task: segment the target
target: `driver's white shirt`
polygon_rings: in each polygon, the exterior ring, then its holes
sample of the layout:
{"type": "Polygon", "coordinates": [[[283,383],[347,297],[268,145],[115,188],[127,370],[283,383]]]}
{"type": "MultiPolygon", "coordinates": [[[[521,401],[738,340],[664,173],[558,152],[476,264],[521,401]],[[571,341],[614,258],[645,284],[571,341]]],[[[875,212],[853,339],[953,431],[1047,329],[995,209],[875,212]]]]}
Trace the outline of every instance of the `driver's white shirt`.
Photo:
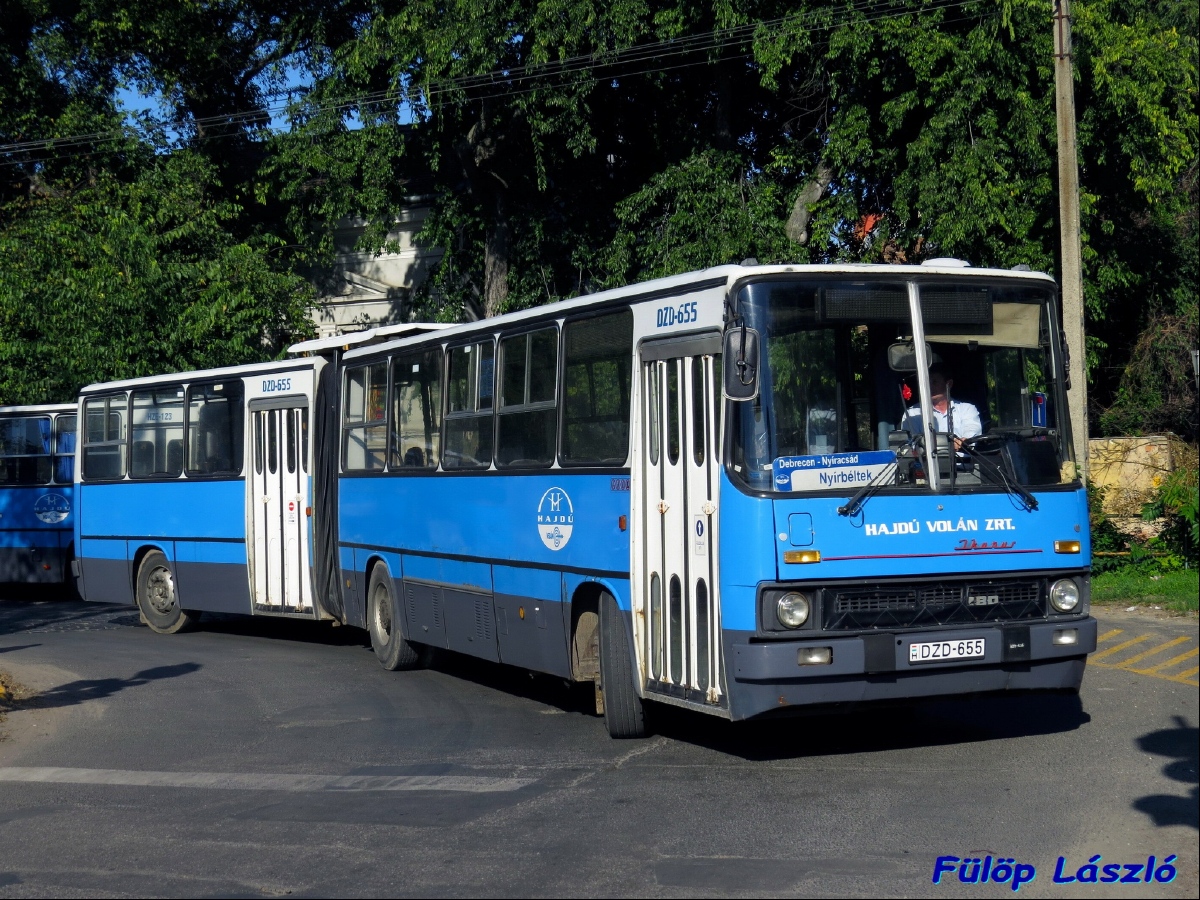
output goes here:
{"type": "MultiPolygon", "coordinates": [[[[935,431],[942,433],[949,432],[949,418],[953,418],[953,434],[960,438],[968,438],[978,436],[983,432],[978,410],[973,404],[951,399],[948,412],[939,412],[935,407],[933,411],[935,419],[935,431]]],[[[901,424],[901,429],[916,435],[923,432],[923,421],[920,406],[909,407],[905,420],[901,424]]]]}

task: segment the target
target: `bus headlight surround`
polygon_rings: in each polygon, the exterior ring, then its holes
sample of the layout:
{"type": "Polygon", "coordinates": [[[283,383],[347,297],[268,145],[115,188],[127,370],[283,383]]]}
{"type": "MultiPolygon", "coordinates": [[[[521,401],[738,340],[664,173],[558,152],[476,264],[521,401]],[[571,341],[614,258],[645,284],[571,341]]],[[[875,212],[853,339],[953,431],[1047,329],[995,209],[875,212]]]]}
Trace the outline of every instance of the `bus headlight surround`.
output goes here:
{"type": "Polygon", "coordinates": [[[786,593],[780,597],[776,604],[776,616],[779,622],[786,628],[793,629],[803,626],[809,618],[811,607],[810,601],[805,594],[795,591],[786,593]]]}
{"type": "Polygon", "coordinates": [[[1055,581],[1051,587],[1049,595],[1051,604],[1056,611],[1066,613],[1076,610],[1080,601],[1080,592],[1078,586],[1073,579],[1064,578],[1055,581]]]}

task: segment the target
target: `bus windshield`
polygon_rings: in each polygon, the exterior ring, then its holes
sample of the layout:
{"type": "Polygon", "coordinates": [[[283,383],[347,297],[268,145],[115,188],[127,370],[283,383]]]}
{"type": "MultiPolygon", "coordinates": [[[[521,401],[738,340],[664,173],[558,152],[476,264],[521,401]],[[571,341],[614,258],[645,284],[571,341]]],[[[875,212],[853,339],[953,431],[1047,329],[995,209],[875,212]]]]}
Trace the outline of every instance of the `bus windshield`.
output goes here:
{"type": "MultiPolygon", "coordinates": [[[[781,491],[844,491],[872,483],[884,488],[913,491],[929,490],[920,387],[915,365],[893,368],[888,349],[911,340],[914,333],[906,281],[771,280],[749,283],[738,292],[738,312],[764,339],[757,400],[733,404],[731,474],[751,489],[781,491]]],[[[928,382],[934,431],[947,433],[936,451],[939,489],[997,489],[1008,485],[1041,486],[1074,481],[1070,444],[1065,433],[1065,396],[1053,312],[1053,294],[1048,288],[981,279],[941,280],[917,281],[930,366],[928,382]]]]}

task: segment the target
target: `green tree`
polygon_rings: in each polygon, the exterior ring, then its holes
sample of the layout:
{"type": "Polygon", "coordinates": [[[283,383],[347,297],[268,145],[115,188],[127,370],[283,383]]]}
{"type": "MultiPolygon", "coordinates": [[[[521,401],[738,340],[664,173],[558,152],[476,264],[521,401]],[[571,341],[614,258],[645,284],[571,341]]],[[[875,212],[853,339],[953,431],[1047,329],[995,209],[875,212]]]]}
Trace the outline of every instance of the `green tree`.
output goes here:
{"type": "Polygon", "coordinates": [[[236,364],[278,356],[290,342],[310,329],[306,314],[312,290],[303,278],[271,266],[272,243],[268,238],[236,239],[227,228],[241,213],[234,202],[213,199],[215,176],[212,165],[193,154],[183,151],[150,160],[131,184],[104,173],[74,190],[9,202],[0,219],[0,403],[30,403],[69,400],[85,383],[187,369],[236,364]]]}

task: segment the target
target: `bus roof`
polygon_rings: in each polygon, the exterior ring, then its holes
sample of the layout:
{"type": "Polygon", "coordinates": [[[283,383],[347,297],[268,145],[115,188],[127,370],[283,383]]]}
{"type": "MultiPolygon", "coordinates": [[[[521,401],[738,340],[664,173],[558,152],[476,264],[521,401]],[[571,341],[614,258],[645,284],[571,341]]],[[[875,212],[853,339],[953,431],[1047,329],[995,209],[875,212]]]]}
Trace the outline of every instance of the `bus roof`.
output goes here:
{"type": "Polygon", "coordinates": [[[113,390],[119,390],[142,386],[185,381],[190,382],[223,377],[239,377],[266,372],[285,371],[310,368],[315,364],[312,358],[299,358],[203,370],[185,371],[111,382],[91,384],[81,389],[80,395],[113,390]]]}
{"type": "Polygon", "coordinates": [[[76,408],[75,403],[65,404],[42,404],[23,406],[0,406],[0,416],[10,416],[70,412],[74,412],[76,408]]]}
{"type": "MultiPolygon", "coordinates": [[[[320,343],[328,349],[338,349],[359,344],[345,353],[346,360],[366,355],[380,349],[380,344],[395,345],[417,343],[414,339],[421,330],[438,327],[445,338],[450,339],[494,327],[499,328],[533,319],[559,316],[621,300],[647,300],[720,287],[727,288],[743,277],[767,275],[838,275],[905,278],[930,275],[981,278],[1019,279],[1054,285],[1054,279],[1045,273],[1013,269],[974,268],[959,260],[940,258],[918,265],[868,264],[724,265],[678,275],[646,281],[481,320],[449,326],[414,325],[413,333],[389,336],[383,341],[354,341],[355,333],[294,345],[292,352],[320,343]]],[[[381,328],[360,333],[375,336],[380,334],[381,328]]]]}
{"type": "Polygon", "coordinates": [[[383,326],[361,331],[300,342],[289,347],[288,352],[293,355],[310,354],[319,354],[325,351],[341,349],[348,351],[352,345],[356,347],[409,335],[434,331],[454,327],[452,323],[406,323],[394,325],[383,326]]]}

